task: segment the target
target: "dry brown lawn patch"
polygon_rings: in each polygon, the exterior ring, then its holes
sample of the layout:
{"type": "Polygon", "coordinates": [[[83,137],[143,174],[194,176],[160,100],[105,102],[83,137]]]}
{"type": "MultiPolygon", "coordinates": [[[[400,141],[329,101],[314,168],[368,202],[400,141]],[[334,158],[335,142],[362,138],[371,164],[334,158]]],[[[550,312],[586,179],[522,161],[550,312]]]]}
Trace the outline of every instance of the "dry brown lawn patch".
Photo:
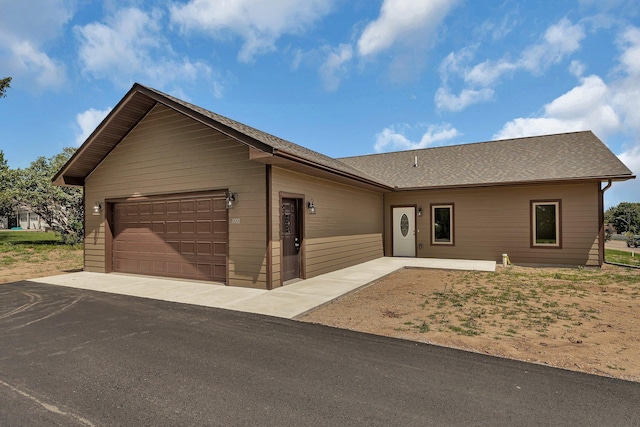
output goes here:
{"type": "Polygon", "coordinates": [[[415,269],[403,269],[351,294],[318,309],[300,320],[370,333],[440,345],[563,368],[636,381],[640,381],[640,270],[605,265],[602,269],[557,269],[512,267],[492,273],[415,269]]]}

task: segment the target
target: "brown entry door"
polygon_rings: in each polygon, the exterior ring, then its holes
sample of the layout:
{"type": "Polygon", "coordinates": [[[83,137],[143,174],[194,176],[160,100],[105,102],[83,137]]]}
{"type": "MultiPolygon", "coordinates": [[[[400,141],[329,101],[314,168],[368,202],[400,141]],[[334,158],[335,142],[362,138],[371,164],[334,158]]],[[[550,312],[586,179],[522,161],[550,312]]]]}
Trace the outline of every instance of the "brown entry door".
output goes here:
{"type": "Polygon", "coordinates": [[[293,199],[283,198],[282,201],[281,218],[282,242],[283,264],[283,281],[294,279],[300,277],[300,251],[301,245],[299,209],[301,203],[299,199],[293,199]]]}

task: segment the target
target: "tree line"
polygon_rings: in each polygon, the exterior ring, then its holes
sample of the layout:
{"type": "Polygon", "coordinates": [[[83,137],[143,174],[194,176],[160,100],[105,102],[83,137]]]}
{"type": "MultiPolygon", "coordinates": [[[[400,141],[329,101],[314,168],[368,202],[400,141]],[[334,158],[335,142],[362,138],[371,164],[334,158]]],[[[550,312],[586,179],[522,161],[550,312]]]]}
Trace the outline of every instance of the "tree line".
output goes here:
{"type": "Polygon", "coordinates": [[[623,202],[615,206],[608,209],[604,212],[605,223],[613,224],[616,229],[619,233],[625,233],[630,232],[637,235],[640,231],[640,203],[623,202]]]}
{"type": "Polygon", "coordinates": [[[52,229],[60,232],[65,243],[78,243],[82,241],[84,232],[83,222],[84,214],[83,192],[82,188],[53,186],[51,179],[73,154],[76,148],[64,148],[62,152],[52,157],[47,158],[43,156],[39,157],[26,168],[20,169],[13,169],[9,167],[3,151],[0,150],[0,217],[9,217],[14,216],[17,210],[26,210],[36,214],[52,229]]]}

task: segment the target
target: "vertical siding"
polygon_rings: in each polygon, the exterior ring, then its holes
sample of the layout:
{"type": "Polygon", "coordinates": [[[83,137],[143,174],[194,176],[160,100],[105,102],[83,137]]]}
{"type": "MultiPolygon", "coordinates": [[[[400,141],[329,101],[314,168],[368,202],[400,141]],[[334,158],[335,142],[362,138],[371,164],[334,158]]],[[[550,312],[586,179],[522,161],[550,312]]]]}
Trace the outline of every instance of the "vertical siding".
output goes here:
{"type": "Polygon", "coordinates": [[[317,208],[316,215],[310,215],[306,206],[304,210],[303,252],[305,271],[305,278],[309,278],[383,256],[382,240],[383,218],[383,197],[381,193],[362,189],[282,169],[274,166],[272,172],[272,201],[273,287],[281,286],[280,265],[280,192],[302,194],[306,201],[313,199],[317,208]]]}
{"type": "MultiPolygon", "coordinates": [[[[418,257],[465,259],[482,259],[500,261],[503,253],[507,253],[512,262],[523,264],[578,265],[598,265],[598,182],[569,184],[504,186],[500,187],[399,192],[387,194],[385,198],[385,216],[390,219],[392,205],[415,204],[423,209],[423,217],[418,217],[416,226],[419,231],[417,241],[423,247],[416,252],[418,257]],[[552,200],[561,199],[561,238],[562,248],[531,248],[530,200],[552,200]],[[429,205],[439,203],[454,203],[454,246],[430,246],[430,224],[429,205]]],[[[391,254],[390,220],[385,225],[385,254],[391,254]]]]}
{"type": "Polygon", "coordinates": [[[249,160],[247,147],[189,118],[166,107],[159,105],[117,146],[86,180],[85,193],[86,211],[85,267],[88,271],[105,272],[105,241],[103,216],[91,216],[93,204],[97,201],[104,204],[105,199],[227,189],[238,194],[238,201],[233,209],[229,210],[229,285],[262,288],[266,288],[266,263],[265,252],[266,230],[265,206],[266,202],[265,165],[249,160]]]}

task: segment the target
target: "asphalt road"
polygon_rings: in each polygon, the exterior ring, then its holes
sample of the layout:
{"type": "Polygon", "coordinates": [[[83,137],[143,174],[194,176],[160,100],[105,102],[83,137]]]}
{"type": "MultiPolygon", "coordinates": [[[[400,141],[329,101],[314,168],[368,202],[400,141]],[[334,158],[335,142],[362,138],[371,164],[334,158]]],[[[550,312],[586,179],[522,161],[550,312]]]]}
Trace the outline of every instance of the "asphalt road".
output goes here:
{"type": "Polygon", "coordinates": [[[508,425],[617,426],[640,425],[640,384],[555,369],[415,343],[256,315],[24,282],[0,285],[0,426],[87,425],[167,426],[172,425],[349,426],[508,425]]]}
{"type": "Polygon", "coordinates": [[[628,252],[632,252],[636,254],[636,256],[640,256],[640,248],[630,247],[627,246],[626,241],[615,240],[611,240],[605,243],[605,248],[610,249],[614,249],[628,252]]]}

